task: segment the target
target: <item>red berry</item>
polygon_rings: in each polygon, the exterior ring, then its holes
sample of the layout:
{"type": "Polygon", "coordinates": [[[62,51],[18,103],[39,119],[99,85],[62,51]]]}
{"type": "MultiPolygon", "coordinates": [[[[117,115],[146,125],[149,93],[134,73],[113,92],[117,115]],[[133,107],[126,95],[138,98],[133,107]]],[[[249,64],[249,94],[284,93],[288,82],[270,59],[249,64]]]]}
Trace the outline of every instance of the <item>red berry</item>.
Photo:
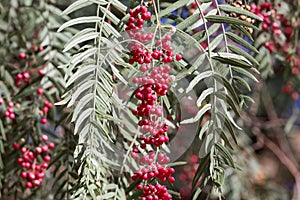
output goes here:
{"type": "Polygon", "coordinates": [[[20,175],[24,180],[27,176],[27,173],[23,171],[22,171],[20,175]]]}
{"type": "Polygon", "coordinates": [[[20,52],[18,56],[20,59],[25,59],[26,58],[26,54],[24,52],[20,52]]]}
{"type": "Polygon", "coordinates": [[[299,97],[299,96],[298,92],[292,92],[291,96],[293,100],[297,100],[299,97]]]}
{"type": "Polygon", "coordinates": [[[33,172],[29,172],[27,175],[28,179],[30,180],[34,180],[36,177],[34,173],[33,172]]]}
{"type": "Polygon", "coordinates": [[[179,61],[182,59],[182,56],[179,54],[176,55],[176,60],[179,61]]]}
{"type": "Polygon", "coordinates": [[[16,117],[14,113],[10,113],[9,118],[12,120],[16,119],[14,118],[16,117]]]}
{"type": "Polygon", "coordinates": [[[30,78],[30,74],[27,72],[23,72],[23,75],[24,79],[29,79],[30,78]]]}
{"type": "Polygon", "coordinates": [[[49,150],[50,149],[54,149],[55,148],[55,144],[52,142],[51,141],[48,145],[49,150]]]}
{"type": "Polygon", "coordinates": [[[42,147],[42,151],[44,152],[48,152],[48,147],[49,146],[45,145],[43,146],[42,147]]]}
{"type": "Polygon", "coordinates": [[[33,182],[34,186],[40,186],[41,182],[42,181],[37,180],[34,180],[33,182]]]}
{"type": "Polygon", "coordinates": [[[19,80],[23,79],[23,75],[20,73],[18,73],[16,77],[17,80],[19,80]]]}
{"type": "Polygon", "coordinates": [[[33,184],[32,183],[28,181],[27,183],[26,181],[26,187],[29,188],[33,188],[33,184]]]}
{"type": "Polygon", "coordinates": [[[44,91],[42,88],[38,88],[37,91],[38,94],[41,95],[45,92],[44,91]]]}
{"type": "Polygon", "coordinates": [[[5,113],[4,111],[4,116],[7,117],[11,116],[10,115],[10,112],[6,111],[5,113]]]}
{"type": "Polygon", "coordinates": [[[47,163],[43,163],[41,166],[41,168],[46,169],[48,168],[48,164],[47,163]]]}
{"type": "Polygon", "coordinates": [[[42,69],[41,68],[38,72],[38,73],[40,76],[44,76],[45,75],[45,71],[42,69]]]}
{"type": "Polygon", "coordinates": [[[42,152],[42,148],[40,147],[36,147],[35,150],[36,154],[41,154],[42,152]]]}
{"type": "Polygon", "coordinates": [[[143,189],[143,185],[142,184],[138,184],[137,187],[138,190],[142,190],[143,189]]]}
{"type": "Polygon", "coordinates": [[[41,124],[46,124],[47,123],[47,119],[45,118],[41,118],[40,121],[41,124]]]}
{"type": "Polygon", "coordinates": [[[22,147],[21,150],[22,155],[23,154],[27,151],[26,147],[22,147]]]}
{"type": "Polygon", "coordinates": [[[14,105],[14,103],[13,102],[9,102],[8,105],[8,107],[13,107],[14,105]]]}
{"type": "Polygon", "coordinates": [[[173,184],[175,182],[175,178],[173,177],[169,177],[168,179],[171,184],[173,184]]]}
{"type": "Polygon", "coordinates": [[[19,144],[15,142],[13,143],[13,147],[15,150],[19,149],[19,144]]]}
{"type": "Polygon", "coordinates": [[[49,162],[51,161],[51,157],[49,155],[45,155],[47,156],[44,156],[44,161],[48,163],[49,162]]]}

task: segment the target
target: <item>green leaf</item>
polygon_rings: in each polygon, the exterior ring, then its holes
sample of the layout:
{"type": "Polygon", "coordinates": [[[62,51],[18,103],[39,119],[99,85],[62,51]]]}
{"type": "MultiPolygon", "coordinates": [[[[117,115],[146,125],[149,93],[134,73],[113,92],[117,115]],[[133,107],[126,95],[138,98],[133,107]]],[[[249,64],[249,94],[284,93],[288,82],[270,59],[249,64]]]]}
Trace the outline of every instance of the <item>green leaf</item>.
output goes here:
{"type": "Polygon", "coordinates": [[[219,5],[219,7],[220,9],[229,13],[235,13],[239,14],[244,15],[257,20],[262,21],[262,19],[258,16],[255,14],[253,14],[253,13],[241,8],[235,7],[228,5],[219,5]]]}
{"type": "Polygon", "coordinates": [[[244,87],[250,92],[251,92],[251,89],[249,85],[246,80],[238,76],[233,76],[233,80],[240,84],[244,87]]]}
{"type": "Polygon", "coordinates": [[[224,94],[222,92],[218,92],[217,94],[216,92],[216,96],[222,99],[228,104],[230,105],[230,106],[237,116],[241,116],[240,115],[237,103],[234,101],[230,95],[224,94]]]}
{"type": "Polygon", "coordinates": [[[90,93],[90,94],[85,95],[78,103],[75,107],[73,113],[72,120],[70,121],[74,122],[77,118],[80,113],[81,113],[83,108],[89,103],[90,103],[94,95],[92,94],[94,93],[90,93]]]}
{"type": "Polygon", "coordinates": [[[94,32],[94,29],[85,29],[79,32],[70,39],[69,42],[65,44],[65,46],[63,50],[63,52],[66,52],[77,45],[83,42],[85,42],[96,38],[99,34],[98,32],[94,32]]]}
{"type": "Polygon", "coordinates": [[[93,85],[95,81],[94,80],[91,80],[87,81],[80,85],[78,89],[77,88],[73,95],[71,100],[68,105],[68,107],[69,107],[74,104],[75,100],[76,102],[78,98],[85,92],[90,90],[93,85]]]}
{"type": "Polygon", "coordinates": [[[242,56],[243,56],[255,65],[258,66],[259,64],[259,62],[252,56],[250,54],[235,46],[228,45],[228,48],[233,52],[242,56]]]}
{"type": "Polygon", "coordinates": [[[184,6],[190,1],[188,0],[179,0],[181,1],[177,1],[169,6],[163,10],[161,10],[158,14],[158,18],[160,18],[170,13],[175,10],[184,6]]]}
{"type": "Polygon", "coordinates": [[[218,81],[221,84],[225,86],[225,87],[233,97],[234,100],[238,105],[239,99],[235,91],[232,86],[227,79],[222,76],[221,75],[216,73],[216,74],[213,75],[213,76],[217,82],[218,81]]]}
{"type": "Polygon", "coordinates": [[[202,127],[200,129],[199,135],[199,139],[202,140],[202,138],[205,132],[209,129],[210,125],[212,122],[213,121],[209,120],[207,121],[206,121],[202,127]]]}
{"type": "Polygon", "coordinates": [[[81,79],[83,77],[87,76],[92,73],[96,69],[96,65],[92,65],[94,64],[90,65],[87,65],[83,67],[78,70],[77,70],[75,74],[71,76],[66,84],[66,87],[68,87],[76,81],[81,79]]]}
{"type": "Polygon", "coordinates": [[[219,44],[223,41],[223,35],[222,34],[218,35],[216,38],[215,37],[213,41],[210,41],[210,43],[206,49],[206,50],[210,49],[208,50],[212,51],[216,48],[217,48],[219,44]]]}
{"type": "Polygon", "coordinates": [[[220,134],[220,136],[228,147],[232,150],[234,150],[232,145],[228,139],[225,133],[223,133],[225,132],[221,130],[219,134],[220,134]]]}
{"type": "Polygon", "coordinates": [[[107,3],[106,1],[102,0],[77,0],[65,9],[62,14],[65,15],[67,15],[75,11],[88,6],[94,3],[101,5],[106,5],[107,3]]]}
{"type": "Polygon", "coordinates": [[[168,164],[168,167],[172,167],[185,165],[188,164],[186,161],[179,161],[175,162],[168,164]]]}
{"type": "Polygon", "coordinates": [[[111,12],[106,8],[100,6],[100,10],[102,11],[103,15],[104,15],[109,19],[110,19],[113,24],[118,25],[120,21],[121,20],[117,17],[111,12]]]}
{"type": "Polygon", "coordinates": [[[247,63],[241,60],[234,58],[227,58],[219,56],[215,56],[211,59],[217,60],[222,63],[231,65],[240,67],[245,68],[250,68],[253,66],[251,65],[250,65],[247,63]]]}
{"type": "Polygon", "coordinates": [[[234,162],[230,153],[223,145],[217,142],[215,145],[215,147],[224,155],[224,159],[225,157],[229,162],[231,167],[236,168],[234,162]]]}
{"type": "Polygon", "coordinates": [[[201,106],[203,101],[210,95],[214,92],[214,88],[209,88],[201,92],[201,94],[197,100],[197,102],[196,102],[198,107],[199,107],[201,106]]]}
{"type": "Polygon", "coordinates": [[[250,27],[256,30],[258,30],[259,29],[255,26],[249,23],[242,20],[237,19],[232,17],[216,15],[209,15],[211,16],[206,16],[205,19],[210,22],[217,23],[227,23],[229,25],[231,24],[245,26],[250,27]]]}
{"type": "Polygon", "coordinates": [[[190,83],[186,90],[186,93],[190,92],[198,83],[206,78],[210,77],[211,75],[212,77],[213,72],[211,71],[207,71],[203,72],[197,75],[190,83]]]}
{"type": "Polygon", "coordinates": [[[90,16],[86,17],[81,17],[73,19],[70,20],[66,22],[62,25],[60,27],[57,31],[58,32],[60,32],[66,28],[72,26],[85,23],[94,23],[98,22],[102,19],[101,17],[93,16],[90,16]]]}
{"type": "Polygon", "coordinates": [[[196,40],[200,43],[204,41],[209,37],[207,36],[210,36],[216,33],[220,27],[221,25],[222,24],[215,23],[211,25],[210,25],[206,33],[205,35],[204,33],[204,37],[200,38],[202,39],[196,40]]]}
{"type": "Polygon", "coordinates": [[[127,6],[122,3],[118,0],[112,0],[113,7],[114,6],[117,8],[121,9],[122,11],[126,11],[127,10],[127,6]]]}
{"type": "Polygon", "coordinates": [[[201,145],[199,152],[199,158],[203,158],[209,154],[212,148],[215,143],[215,137],[213,133],[208,133],[204,139],[201,145]]]}
{"type": "Polygon", "coordinates": [[[225,125],[227,128],[233,139],[236,144],[237,144],[237,140],[236,135],[234,129],[231,124],[231,123],[223,113],[219,112],[218,111],[217,115],[221,121],[222,121],[226,124],[225,125]]]}
{"type": "Polygon", "coordinates": [[[259,53],[259,51],[253,46],[246,41],[242,38],[233,33],[229,32],[226,32],[226,35],[233,41],[243,46],[252,51],[256,53],[259,53]]]}
{"type": "Polygon", "coordinates": [[[189,28],[188,31],[189,29],[193,30],[193,29],[189,27],[193,27],[192,26],[195,22],[199,21],[199,18],[200,14],[198,13],[194,13],[194,14],[190,16],[183,21],[176,25],[176,28],[182,30],[186,29],[184,28],[189,28]]]}
{"type": "Polygon", "coordinates": [[[242,74],[256,82],[259,82],[254,75],[249,72],[248,71],[247,69],[236,67],[232,67],[233,70],[241,74],[242,74]]]}

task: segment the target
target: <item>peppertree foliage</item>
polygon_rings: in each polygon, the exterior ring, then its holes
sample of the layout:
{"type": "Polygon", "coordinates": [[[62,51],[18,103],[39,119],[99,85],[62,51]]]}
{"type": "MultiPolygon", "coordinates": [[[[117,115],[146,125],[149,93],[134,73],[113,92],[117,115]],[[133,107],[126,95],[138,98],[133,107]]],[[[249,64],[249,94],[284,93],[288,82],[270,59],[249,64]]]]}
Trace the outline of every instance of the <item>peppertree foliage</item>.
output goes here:
{"type": "MultiPolygon", "coordinates": [[[[70,126],[62,122],[68,112],[58,107],[54,107],[54,103],[59,101],[65,86],[64,76],[66,72],[58,67],[68,61],[69,56],[61,51],[63,44],[69,40],[71,35],[69,32],[57,33],[57,29],[67,18],[61,16],[58,1],[42,1],[5,0],[0,2],[0,97],[1,101],[0,110],[0,129],[1,137],[0,141],[1,157],[0,163],[1,199],[27,199],[32,197],[44,199],[52,195],[57,199],[61,199],[66,195],[69,172],[69,160],[72,156],[74,144],[70,132],[70,126]],[[46,164],[39,175],[34,172],[40,168],[39,163],[43,162],[44,153],[36,153],[35,148],[45,146],[43,152],[50,151],[51,162],[46,164]],[[31,163],[29,168],[19,166],[23,163],[16,164],[18,159],[23,159],[21,155],[29,156],[29,152],[36,154],[35,158],[26,163],[31,163]],[[35,184],[42,184],[37,188],[26,190],[26,187],[32,187],[28,176],[22,180],[20,172],[30,172],[33,170],[31,176],[36,178],[35,184]],[[49,150],[43,141],[42,135],[47,135],[50,141],[56,144],[56,149],[49,150]],[[10,107],[12,111],[9,116],[4,116],[10,107]],[[37,177],[56,177],[56,181],[52,178],[43,178],[39,181],[37,177]],[[52,192],[47,188],[53,188],[52,192]],[[25,151],[21,153],[23,147],[25,151]],[[47,172],[44,168],[48,168],[47,172]]],[[[53,148],[52,144],[48,147],[53,148]]]]}
{"type": "MultiPolygon", "coordinates": [[[[137,76],[138,72],[135,65],[127,64],[126,55],[122,55],[124,48],[120,42],[120,32],[124,31],[129,8],[120,1],[90,0],[78,0],[64,10],[64,14],[68,15],[88,6],[95,6],[96,12],[92,15],[77,17],[67,21],[59,28],[58,32],[64,31],[72,33],[73,37],[65,44],[64,52],[71,52],[72,56],[63,68],[66,72],[65,78],[67,89],[63,96],[64,100],[57,104],[65,104],[72,109],[72,121],[75,125],[74,134],[79,136],[74,156],[78,177],[72,185],[72,198],[77,199],[135,199],[139,194],[133,190],[135,182],[130,185],[130,177],[125,173],[124,169],[132,175],[131,165],[136,167],[137,163],[128,156],[136,139],[134,135],[128,134],[128,128],[134,133],[136,128],[130,124],[128,118],[119,117],[119,109],[131,113],[130,108],[118,96],[116,86],[118,82],[128,85],[132,77],[137,76]],[[111,144],[125,150],[125,157],[121,164],[116,162],[113,155],[120,153],[111,144]],[[83,24],[87,24],[79,30],[69,29],[83,24]],[[114,168],[121,169],[117,177],[114,168]]],[[[210,113],[210,117],[196,133],[201,142],[199,157],[199,165],[193,181],[193,200],[197,198],[206,185],[211,185],[221,198],[222,192],[221,188],[224,178],[224,172],[227,167],[237,168],[232,156],[237,146],[236,132],[242,130],[234,119],[239,116],[239,111],[253,100],[247,95],[251,89],[245,78],[257,81],[253,73],[259,73],[256,69],[258,63],[252,55],[259,52],[252,45],[244,40],[254,41],[251,34],[257,27],[250,22],[226,15],[232,11],[259,22],[261,19],[245,9],[234,7],[229,4],[221,4],[217,1],[199,1],[181,0],[174,2],[162,2],[156,1],[148,7],[154,11],[151,26],[161,32],[163,28],[170,29],[181,37],[186,43],[195,45],[199,53],[190,60],[185,59],[181,62],[175,62],[174,74],[176,78],[175,82],[187,77],[191,80],[187,88],[181,92],[187,93],[204,83],[208,86],[199,93],[196,101],[198,110],[193,118],[180,120],[180,124],[197,123],[201,124],[205,113],[210,113]],[[193,3],[197,6],[195,11],[185,19],[170,13],[184,6],[188,6],[193,3]],[[167,24],[162,25],[159,20],[163,17],[169,18],[167,24]],[[204,43],[208,45],[204,48],[200,43],[204,43]],[[201,179],[201,185],[197,184],[201,179]]],[[[167,112],[176,114],[176,108],[171,106],[167,112]]],[[[148,2],[133,2],[132,7],[148,2]]],[[[173,50],[181,53],[183,49],[179,46],[173,50]]],[[[166,103],[170,105],[171,99],[165,99],[166,103]]],[[[135,122],[134,116],[127,114],[135,122]]],[[[177,192],[171,192],[176,196],[177,192]]]]}
{"type": "MultiPolygon", "coordinates": [[[[258,53],[257,48],[266,55],[270,55],[252,35],[262,19],[250,11],[249,7],[236,6],[232,1],[203,0],[155,1],[77,0],[73,2],[21,0],[5,0],[0,3],[0,100],[4,101],[0,105],[0,142],[1,198],[25,199],[31,197],[45,199],[54,195],[54,199],[139,199],[141,192],[134,189],[140,181],[132,181],[131,175],[139,168],[139,163],[129,156],[138,138],[137,117],[131,114],[136,102],[130,97],[136,89],[131,80],[140,74],[137,64],[129,64],[129,51],[125,48],[132,40],[126,37],[126,23],[129,17],[129,10],[141,4],[146,5],[153,15],[146,30],[154,33],[157,38],[168,31],[174,35],[174,51],[184,57],[179,61],[174,61],[174,66],[171,72],[174,76],[173,86],[183,80],[188,80],[188,86],[177,91],[184,96],[196,91],[194,116],[189,119],[177,117],[181,115],[177,102],[181,99],[176,99],[171,90],[162,103],[171,123],[176,127],[187,124],[198,124],[194,137],[201,144],[198,151],[199,164],[192,182],[192,199],[198,199],[204,193],[221,197],[224,193],[224,180],[229,169],[243,170],[241,151],[239,137],[244,134],[237,120],[240,114],[251,102],[251,83],[257,82],[258,69],[265,74],[270,73],[270,68],[265,68],[268,57],[258,53]],[[43,143],[41,137],[44,133],[57,145],[50,153],[52,158],[41,186],[29,190],[24,180],[19,175],[24,169],[15,162],[21,155],[21,147],[32,148],[38,147],[43,143]],[[183,7],[193,7],[193,11],[184,17],[175,13],[183,7]],[[3,116],[9,108],[9,102],[13,102],[15,118],[3,116]],[[45,100],[56,106],[46,112],[43,107],[45,100]],[[129,96],[128,103],[121,98],[124,93],[129,96]],[[44,117],[49,122],[45,125],[41,122],[44,117]],[[21,146],[15,149],[15,143],[21,146]],[[23,79],[17,78],[20,73],[23,79]],[[265,65],[260,66],[258,60],[265,65]],[[26,72],[31,76],[28,80],[26,72]]],[[[167,184],[168,189],[175,199],[181,197],[172,184],[167,184]]],[[[173,162],[167,166],[185,165],[185,162],[173,162]]],[[[37,161],[43,161],[42,157],[37,156],[37,161]]],[[[171,133],[171,140],[177,133],[171,133]]]]}

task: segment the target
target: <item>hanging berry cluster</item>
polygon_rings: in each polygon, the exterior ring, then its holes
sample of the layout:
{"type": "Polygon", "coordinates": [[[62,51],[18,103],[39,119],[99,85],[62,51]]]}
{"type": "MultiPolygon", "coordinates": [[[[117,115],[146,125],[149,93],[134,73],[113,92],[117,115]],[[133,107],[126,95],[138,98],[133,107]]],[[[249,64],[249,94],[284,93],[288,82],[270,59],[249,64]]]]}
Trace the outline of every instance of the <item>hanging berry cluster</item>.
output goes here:
{"type": "MultiPolygon", "coordinates": [[[[298,26],[297,21],[293,21],[290,17],[284,15],[278,12],[282,7],[282,3],[277,3],[265,2],[258,5],[251,5],[251,11],[263,19],[262,24],[262,30],[265,35],[269,35],[271,37],[262,45],[271,53],[281,54],[279,55],[285,58],[285,63],[282,65],[288,65],[292,68],[289,69],[292,75],[298,75],[300,71],[300,52],[298,48],[293,43],[296,38],[294,33],[294,29],[298,26]]],[[[300,97],[296,89],[298,87],[293,81],[289,80],[287,84],[282,88],[283,93],[290,95],[293,100],[296,100],[300,97]]],[[[281,73],[283,69],[280,65],[280,67],[276,69],[277,73],[281,73]]]]}
{"type": "MultiPolygon", "coordinates": [[[[22,169],[21,173],[20,174],[21,178],[24,179],[26,187],[29,188],[39,187],[41,184],[45,175],[45,172],[48,167],[48,163],[51,161],[51,157],[48,151],[55,148],[55,144],[52,142],[48,143],[48,136],[46,135],[41,135],[41,139],[40,137],[41,142],[39,145],[34,148],[27,144],[21,147],[19,143],[13,143],[13,147],[15,150],[19,150],[19,151],[22,156],[17,159],[17,163],[19,164],[22,169]]],[[[25,143],[24,139],[21,139],[21,144],[25,143]]]]}
{"type": "Polygon", "coordinates": [[[130,52],[130,56],[129,63],[137,65],[140,71],[140,76],[133,78],[132,82],[139,85],[134,95],[139,101],[137,108],[132,111],[139,119],[138,126],[143,135],[139,137],[139,144],[133,147],[131,155],[140,165],[141,169],[136,171],[131,178],[135,181],[142,181],[137,186],[137,190],[142,190],[142,195],[141,200],[151,199],[156,200],[167,200],[172,199],[172,195],[168,193],[166,186],[159,184],[167,181],[172,184],[176,181],[173,175],[176,170],[166,165],[170,162],[170,158],[163,153],[159,152],[159,147],[165,143],[169,142],[169,137],[167,136],[168,126],[163,117],[163,107],[159,104],[160,97],[165,96],[171,84],[173,79],[170,73],[172,67],[171,64],[175,59],[179,61],[183,58],[180,54],[174,55],[170,42],[172,38],[169,34],[165,34],[162,38],[156,40],[154,33],[147,33],[143,28],[144,23],[151,18],[151,14],[148,10],[146,6],[140,5],[129,12],[130,16],[126,28],[131,39],[136,40],[128,45],[130,52]],[[148,43],[157,45],[152,49],[148,49],[144,46],[148,43]]]}
{"type": "MultiPolygon", "coordinates": [[[[251,7],[248,5],[242,4],[244,3],[240,0],[233,1],[227,0],[226,0],[226,2],[234,7],[244,10],[251,11],[251,7]]],[[[236,18],[251,24],[254,24],[255,20],[251,18],[246,16],[247,15],[239,14],[234,12],[230,12],[229,15],[231,17],[236,18]]],[[[253,28],[247,27],[248,26],[243,26],[247,32],[248,31],[251,35],[253,32],[253,28]]]]}

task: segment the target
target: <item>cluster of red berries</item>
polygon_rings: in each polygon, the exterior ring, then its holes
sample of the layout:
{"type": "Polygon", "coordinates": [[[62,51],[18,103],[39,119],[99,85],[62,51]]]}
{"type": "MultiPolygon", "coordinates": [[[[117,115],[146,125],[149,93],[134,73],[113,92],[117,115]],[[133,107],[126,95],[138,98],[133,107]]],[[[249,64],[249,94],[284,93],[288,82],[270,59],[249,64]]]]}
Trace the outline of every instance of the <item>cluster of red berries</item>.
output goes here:
{"type": "Polygon", "coordinates": [[[270,2],[265,2],[259,5],[252,4],[251,7],[251,11],[255,14],[262,18],[263,22],[262,25],[262,29],[264,32],[269,33],[272,35],[278,36],[279,35],[284,34],[284,35],[286,39],[286,43],[283,45],[278,43],[282,41],[282,39],[276,40],[276,38],[271,38],[269,42],[264,43],[264,45],[271,53],[277,50],[283,49],[288,51],[289,45],[288,43],[291,38],[293,34],[293,26],[290,21],[289,19],[285,18],[283,14],[279,14],[276,9],[280,9],[281,3],[275,4],[274,4],[270,2]],[[278,8],[275,7],[277,6],[278,8]]]}
{"type": "MultiPolygon", "coordinates": [[[[44,50],[44,47],[43,46],[39,46],[39,48],[37,45],[33,44],[31,48],[31,50],[27,50],[30,52],[28,53],[40,52],[44,50]]],[[[25,59],[29,56],[24,52],[20,52],[18,55],[18,58],[23,60],[24,59],[25,59]]]]}
{"type": "MultiPolygon", "coordinates": [[[[7,109],[4,113],[4,117],[8,118],[12,120],[13,120],[17,117],[16,116],[14,109],[14,103],[12,102],[8,102],[7,107],[7,109]]],[[[0,105],[4,104],[4,99],[2,98],[0,98],[0,105]]]]}
{"type": "Polygon", "coordinates": [[[15,79],[15,85],[16,87],[20,87],[22,85],[22,81],[25,83],[29,83],[30,74],[29,73],[25,71],[26,72],[19,73],[16,75],[14,81],[15,79]]]}
{"type": "Polygon", "coordinates": [[[288,94],[290,95],[293,100],[297,100],[299,97],[299,96],[298,92],[294,90],[291,84],[286,84],[288,85],[283,86],[282,91],[283,93],[288,94]]]}
{"type": "Polygon", "coordinates": [[[172,195],[168,193],[166,186],[161,185],[158,183],[155,184],[157,185],[148,185],[144,186],[140,184],[137,187],[138,190],[143,190],[143,197],[141,197],[141,200],[168,200],[172,199],[172,195]]]}
{"type": "MultiPolygon", "coordinates": [[[[22,156],[17,159],[17,162],[22,168],[20,175],[26,182],[25,184],[27,188],[31,188],[38,187],[40,186],[43,180],[45,173],[45,172],[48,167],[48,163],[51,161],[51,157],[48,151],[54,148],[55,148],[55,144],[52,142],[48,143],[48,136],[46,135],[42,135],[41,138],[42,143],[33,150],[29,147],[24,147],[26,146],[20,147],[20,143],[13,143],[13,147],[15,150],[19,150],[22,156]]],[[[24,142],[24,138],[23,141],[21,142],[24,142]]]]}
{"type": "Polygon", "coordinates": [[[189,164],[187,165],[181,166],[183,167],[178,170],[179,171],[178,174],[179,174],[178,178],[182,184],[183,187],[180,188],[179,191],[183,199],[192,199],[192,195],[190,191],[192,190],[192,184],[195,174],[197,171],[199,164],[199,159],[197,155],[191,155],[189,159],[189,164]]]}
{"type": "Polygon", "coordinates": [[[46,116],[49,111],[49,109],[52,109],[53,108],[53,104],[50,102],[46,100],[45,102],[44,100],[43,106],[44,106],[40,111],[40,115],[44,116],[40,119],[40,123],[42,124],[46,124],[47,122],[47,120],[46,116]]]}
{"type": "Polygon", "coordinates": [[[147,150],[147,145],[156,148],[169,141],[169,137],[167,136],[168,126],[162,118],[163,113],[163,109],[158,102],[158,97],[165,96],[174,78],[169,74],[171,70],[170,64],[175,60],[179,61],[183,58],[180,54],[174,55],[170,42],[172,38],[169,34],[165,34],[163,38],[155,41],[156,48],[149,50],[144,47],[149,41],[155,39],[154,33],[146,33],[143,28],[145,21],[150,19],[151,15],[146,6],[141,5],[130,11],[130,17],[128,21],[126,29],[129,35],[132,40],[136,40],[139,42],[133,42],[128,45],[130,52],[130,58],[128,62],[131,64],[137,64],[142,75],[133,78],[132,82],[140,85],[136,91],[135,96],[139,101],[137,108],[132,111],[134,115],[140,118],[138,124],[143,135],[139,137],[139,147],[143,150],[145,155],[142,154],[137,146],[134,146],[131,155],[143,168],[135,172],[132,177],[134,181],[139,180],[143,181],[137,187],[138,190],[143,190],[141,200],[156,199],[160,199],[167,200],[172,199],[172,195],[168,193],[167,188],[158,184],[152,186],[152,182],[157,179],[162,182],[169,181],[172,185],[175,181],[175,178],[171,176],[175,171],[174,169],[164,166],[170,162],[170,158],[162,153],[157,153],[153,150],[147,150]]]}

